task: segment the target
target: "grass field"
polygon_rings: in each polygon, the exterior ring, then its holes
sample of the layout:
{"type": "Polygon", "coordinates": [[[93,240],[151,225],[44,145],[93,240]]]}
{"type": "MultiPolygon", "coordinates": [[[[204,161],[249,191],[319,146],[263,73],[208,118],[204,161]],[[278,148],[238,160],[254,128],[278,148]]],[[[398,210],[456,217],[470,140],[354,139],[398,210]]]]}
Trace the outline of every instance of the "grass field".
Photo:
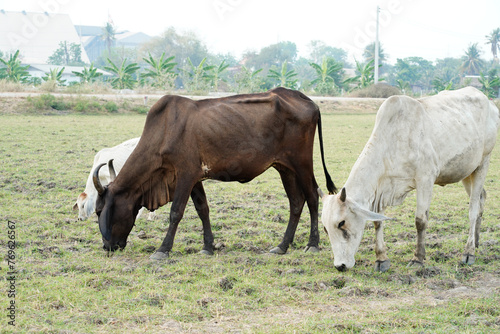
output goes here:
{"type": "MultiPolygon", "coordinates": [[[[334,267],[329,243],[321,228],[321,253],[313,254],[302,252],[308,240],[309,222],[307,207],[303,212],[294,243],[287,254],[282,256],[271,255],[267,252],[281,241],[288,218],[288,202],[276,171],[270,170],[248,184],[205,182],[217,250],[213,257],[199,255],[202,245],[201,223],[191,202],[179,227],[171,257],[165,262],[150,261],[149,257],[165,236],[169,205],[159,209],[156,221],[147,222],[144,215],[137,221],[125,250],[109,256],[103,249],[95,215],[87,221],[77,221],[77,214],[70,209],[83,189],[96,152],[141,134],[145,118],[144,114],[80,115],[71,114],[62,116],[0,115],[0,223],[0,237],[4,259],[0,267],[2,277],[8,278],[8,231],[15,230],[15,299],[7,296],[11,281],[2,282],[0,332],[35,333],[273,333],[488,333],[500,331],[500,145],[494,152],[486,185],[488,196],[476,262],[472,267],[459,264],[468,234],[467,210],[469,202],[461,184],[435,188],[427,237],[427,258],[425,268],[420,270],[405,268],[414,251],[416,234],[414,223],[415,193],[411,194],[402,206],[389,208],[385,214],[397,219],[386,224],[386,236],[392,267],[386,274],[374,272],[374,231],[367,227],[353,270],[341,274],[334,267]],[[15,327],[9,325],[6,308],[15,300],[15,327]]],[[[371,132],[375,114],[327,114],[323,115],[327,165],[337,186],[342,186],[371,132]]],[[[324,190],[325,182],[317,146],[315,152],[315,171],[318,182],[324,190]]]]}

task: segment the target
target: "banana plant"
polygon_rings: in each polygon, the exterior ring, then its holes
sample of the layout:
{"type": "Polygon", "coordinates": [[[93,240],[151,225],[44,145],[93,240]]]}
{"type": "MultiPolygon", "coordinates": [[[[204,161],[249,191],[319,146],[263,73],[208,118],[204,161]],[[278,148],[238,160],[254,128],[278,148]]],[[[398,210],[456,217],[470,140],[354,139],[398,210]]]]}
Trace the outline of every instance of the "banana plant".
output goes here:
{"type": "Polygon", "coordinates": [[[63,86],[66,81],[62,79],[63,72],[64,74],[65,67],[60,68],[62,69],[56,68],[50,68],[48,73],[44,76],[41,78],[45,81],[56,81],[59,86],[63,86]]]}
{"type": "Polygon", "coordinates": [[[83,71],[79,72],[75,71],[72,71],[73,74],[80,78],[80,82],[83,83],[90,83],[95,81],[104,74],[100,73],[102,72],[97,72],[98,69],[94,67],[93,63],[92,62],[89,68],[85,67],[84,67],[83,71]]]}
{"type": "Polygon", "coordinates": [[[285,60],[282,64],[280,72],[273,69],[269,69],[269,72],[268,77],[275,80],[276,81],[278,86],[294,89],[296,88],[298,79],[294,78],[298,75],[294,70],[288,70],[288,62],[285,60]]]}
{"type": "Polygon", "coordinates": [[[174,67],[178,64],[171,61],[175,60],[175,56],[172,56],[165,59],[165,53],[162,53],[161,57],[157,60],[153,58],[149,52],[149,57],[142,59],[151,67],[145,69],[145,72],[141,74],[141,78],[146,80],[151,79],[153,87],[164,87],[168,85],[172,86],[174,81],[178,74],[174,72],[174,67]]]}
{"type": "Polygon", "coordinates": [[[133,63],[126,65],[127,59],[125,58],[119,68],[116,64],[114,64],[108,57],[107,60],[110,65],[105,67],[106,70],[114,74],[115,77],[109,80],[113,88],[118,89],[133,89],[137,81],[134,77],[136,73],[139,69],[138,63],[133,63]]]}
{"type": "Polygon", "coordinates": [[[0,79],[6,79],[7,81],[16,82],[22,83],[27,82],[28,77],[30,76],[27,70],[29,67],[29,65],[22,66],[20,59],[18,59],[20,50],[17,50],[15,53],[10,55],[8,60],[3,60],[5,59],[0,58],[0,62],[5,66],[0,68],[0,79]]]}

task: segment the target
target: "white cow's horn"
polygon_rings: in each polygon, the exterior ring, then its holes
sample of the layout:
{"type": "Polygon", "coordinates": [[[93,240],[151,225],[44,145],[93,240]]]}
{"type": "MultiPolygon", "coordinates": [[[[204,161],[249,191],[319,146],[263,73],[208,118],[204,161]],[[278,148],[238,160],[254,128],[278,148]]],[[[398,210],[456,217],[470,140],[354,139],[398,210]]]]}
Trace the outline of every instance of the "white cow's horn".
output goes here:
{"type": "Polygon", "coordinates": [[[108,167],[110,175],[110,182],[112,182],[114,181],[116,177],[116,173],[113,164],[113,159],[110,159],[108,162],[108,167]]]}
{"type": "Polygon", "coordinates": [[[93,178],[93,182],[98,194],[102,196],[104,192],[104,188],[101,183],[99,177],[99,171],[101,167],[105,165],[105,163],[103,163],[96,167],[95,171],[94,169],[93,178]]]}

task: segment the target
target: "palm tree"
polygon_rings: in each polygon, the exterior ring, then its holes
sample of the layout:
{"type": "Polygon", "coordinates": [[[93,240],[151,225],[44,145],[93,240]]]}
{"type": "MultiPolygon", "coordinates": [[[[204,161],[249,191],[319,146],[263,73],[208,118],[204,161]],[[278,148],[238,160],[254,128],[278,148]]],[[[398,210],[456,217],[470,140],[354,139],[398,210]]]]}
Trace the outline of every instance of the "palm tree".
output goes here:
{"type": "Polygon", "coordinates": [[[293,70],[288,70],[287,67],[287,61],[285,60],[282,64],[280,72],[273,69],[269,69],[269,72],[268,77],[277,81],[278,82],[278,86],[283,87],[290,88],[294,89],[297,83],[297,79],[295,78],[298,74],[293,70]]]}
{"type": "Polygon", "coordinates": [[[480,71],[484,66],[484,62],[481,58],[481,51],[478,47],[478,42],[473,44],[469,45],[468,49],[465,52],[465,56],[462,57],[463,63],[461,67],[462,72],[466,74],[473,75],[478,75],[480,71]]]}
{"type": "Polygon", "coordinates": [[[124,88],[132,89],[137,80],[134,77],[135,74],[140,67],[136,63],[132,63],[125,66],[127,60],[126,58],[123,60],[121,66],[119,67],[112,62],[108,57],[107,60],[110,65],[105,67],[105,69],[115,74],[117,76],[111,80],[111,84],[113,88],[118,89],[126,89],[124,88]]]}
{"type": "MultiPolygon", "coordinates": [[[[372,60],[374,61],[375,57],[375,42],[368,44],[365,48],[363,55],[364,58],[367,63],[372,60]]],[[[386,61],[387,57],[382,47],[382,44],[379,44],[379,62],[380,64],[386,61]]]]}
{"type": "Polygon", "coordinates": [[[116,39],[116,31],[114,27],[111,23],[107,22],[106,24],[107,25],[102,28],[102,33],[101,38],[105,41],[109,56],[111,53],[111,47],[116,39]]]}
{"type": "Polygon", "coordinates": [[[492,30],[491,34],[486,36],[487,42],[486,44],[491,44],[491,50],[493,57],[494,62],[498,63],[498,59],[497,54],[498,50],[500,50],[500,28],[499,28],[492,30]]]}

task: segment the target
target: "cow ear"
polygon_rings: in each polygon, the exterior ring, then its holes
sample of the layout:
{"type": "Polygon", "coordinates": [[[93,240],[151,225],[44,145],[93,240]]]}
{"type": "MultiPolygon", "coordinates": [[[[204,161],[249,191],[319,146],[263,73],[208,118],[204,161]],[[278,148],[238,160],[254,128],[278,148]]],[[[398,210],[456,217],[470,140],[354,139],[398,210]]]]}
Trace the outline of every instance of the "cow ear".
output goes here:
{"type": "Polygon", "coordinates": [[[393,218],[390,218],[384,215],[367,210],[362,209],[362,214],[365,221],[378,221],[393,220],[393,218]]]}
{"type": "Polygon", "coordinates": [[[79,210],[78,209],[78,204],[76,201],[73,207],[72,206],[73,211],[79,210]]]}
{"type": "Polygon", "coordinates": [[[320,198],[324,201],[326,196],[319,187],[318,187],[317,191],[320,198]]]}

